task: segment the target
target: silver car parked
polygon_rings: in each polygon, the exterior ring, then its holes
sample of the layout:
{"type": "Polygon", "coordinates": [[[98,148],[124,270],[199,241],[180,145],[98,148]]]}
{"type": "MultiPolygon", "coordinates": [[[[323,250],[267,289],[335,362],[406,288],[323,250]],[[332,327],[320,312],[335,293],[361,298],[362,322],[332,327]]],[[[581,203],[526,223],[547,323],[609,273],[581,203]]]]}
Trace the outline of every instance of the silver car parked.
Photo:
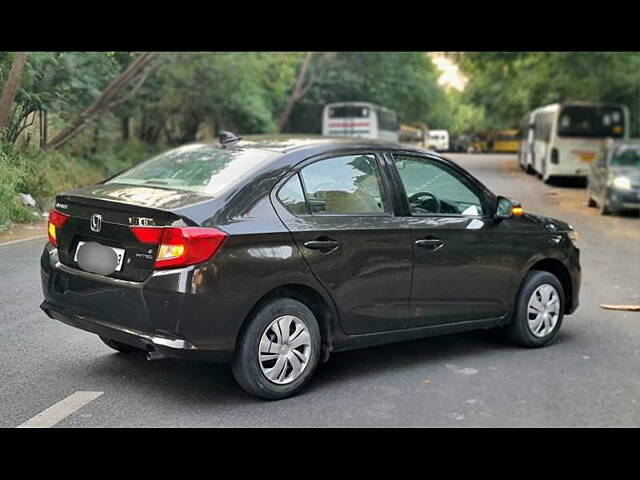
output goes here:
{"type": "Polygon", "coordinates": [[[607,139],[604,144],[597,158],[592,164],[588,175],[587,202],[589,207],[599,207],[601,214],[605,215],[618,213],[623,210],[640,208],[640,139],[617,140],[607,139]]]}

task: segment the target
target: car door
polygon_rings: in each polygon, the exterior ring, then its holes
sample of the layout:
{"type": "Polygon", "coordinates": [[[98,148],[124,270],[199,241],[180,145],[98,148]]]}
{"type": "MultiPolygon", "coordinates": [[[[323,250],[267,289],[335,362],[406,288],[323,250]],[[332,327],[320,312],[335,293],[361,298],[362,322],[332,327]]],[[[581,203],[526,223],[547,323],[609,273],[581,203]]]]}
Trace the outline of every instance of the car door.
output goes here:
{"type": "Polygon", "coordinates": [[[367,151],[330,155],[312,159],[299,166],[286,180],[275,196],[286,210],[280,214],[313,273],[334,299],[343,330],[348,334],[361,334],[406,328],[409,322],[409,302],[412,268],[412,249],[410,232],[407,222],[392,215],[389,180],[382,175],[379,155],[367,151]]]}
{"type": "Polygon", "coordinates": [[[493,221],[494,196],[465,172],[452,165],[436,159],[415,154],[391,154],[386,157],[395,169],[396,180],[405,203],[405,217],[410,227],[414,253],[414,266],[411,293],[411,327],[422,327],[448,323],[504,317],[507,313],[509,299],[505,298],[509,290],[514,266],[510,242],[513,238],[507,224],[493,221]]]}

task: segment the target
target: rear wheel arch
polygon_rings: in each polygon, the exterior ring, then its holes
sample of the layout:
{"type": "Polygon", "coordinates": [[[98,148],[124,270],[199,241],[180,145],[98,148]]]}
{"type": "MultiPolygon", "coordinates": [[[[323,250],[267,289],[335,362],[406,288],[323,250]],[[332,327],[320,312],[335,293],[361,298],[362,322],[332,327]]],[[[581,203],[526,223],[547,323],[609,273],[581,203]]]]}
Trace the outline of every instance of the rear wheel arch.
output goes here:
{"type": "Polygon", "coordinates": [[[276,287],[264,294],[253,306],[243,320],[236,339],[239,339],[251,318],[263,305],[276,298],[290,298],[299,301],[309,308],[313,313],[317,320],[321,335],[321,346],[322,352],[320,361],[323,362],[327,360],[332,349],[332,344],[337,323],[337,313],[329,301],[319,292],[315,289],[309,286],[301,284],[287,284],[276,287]]]}

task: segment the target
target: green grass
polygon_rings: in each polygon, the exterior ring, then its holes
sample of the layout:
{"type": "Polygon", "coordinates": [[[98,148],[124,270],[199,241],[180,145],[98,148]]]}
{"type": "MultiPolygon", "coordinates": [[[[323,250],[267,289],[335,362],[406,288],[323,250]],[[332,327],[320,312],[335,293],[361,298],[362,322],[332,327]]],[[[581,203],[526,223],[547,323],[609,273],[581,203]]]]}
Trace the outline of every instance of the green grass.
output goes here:
{"type": "Polygon", "coordinates": [[[21,205],[17,193],[28,193],[34,197],[43,211],[49,210],[56,194],[97,182],[150,157],[154,153],[153,148],[136,141],[114,144],[94,154],[80,156],[60,151],[44,152],[33,147],[17,148],[6,145],[0,145],[0,232],[12,223],[28,223],[40,221],[43,216],[34,214],[38,210],[21,205]]]}

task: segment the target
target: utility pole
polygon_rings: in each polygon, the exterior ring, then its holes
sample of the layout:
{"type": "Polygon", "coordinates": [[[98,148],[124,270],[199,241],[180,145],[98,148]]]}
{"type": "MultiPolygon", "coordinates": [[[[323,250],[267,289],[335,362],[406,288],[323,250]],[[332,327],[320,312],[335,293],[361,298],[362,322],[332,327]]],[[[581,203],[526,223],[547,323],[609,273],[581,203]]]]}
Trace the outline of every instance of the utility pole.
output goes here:
{"type": "Polygon", "coordinates": [[[16,52],[9,75],[3,90],[2,96],[0,99],[0,134],[2,133],[7,123],[24,66],[26,62],[27,52],[16,52]]]}

